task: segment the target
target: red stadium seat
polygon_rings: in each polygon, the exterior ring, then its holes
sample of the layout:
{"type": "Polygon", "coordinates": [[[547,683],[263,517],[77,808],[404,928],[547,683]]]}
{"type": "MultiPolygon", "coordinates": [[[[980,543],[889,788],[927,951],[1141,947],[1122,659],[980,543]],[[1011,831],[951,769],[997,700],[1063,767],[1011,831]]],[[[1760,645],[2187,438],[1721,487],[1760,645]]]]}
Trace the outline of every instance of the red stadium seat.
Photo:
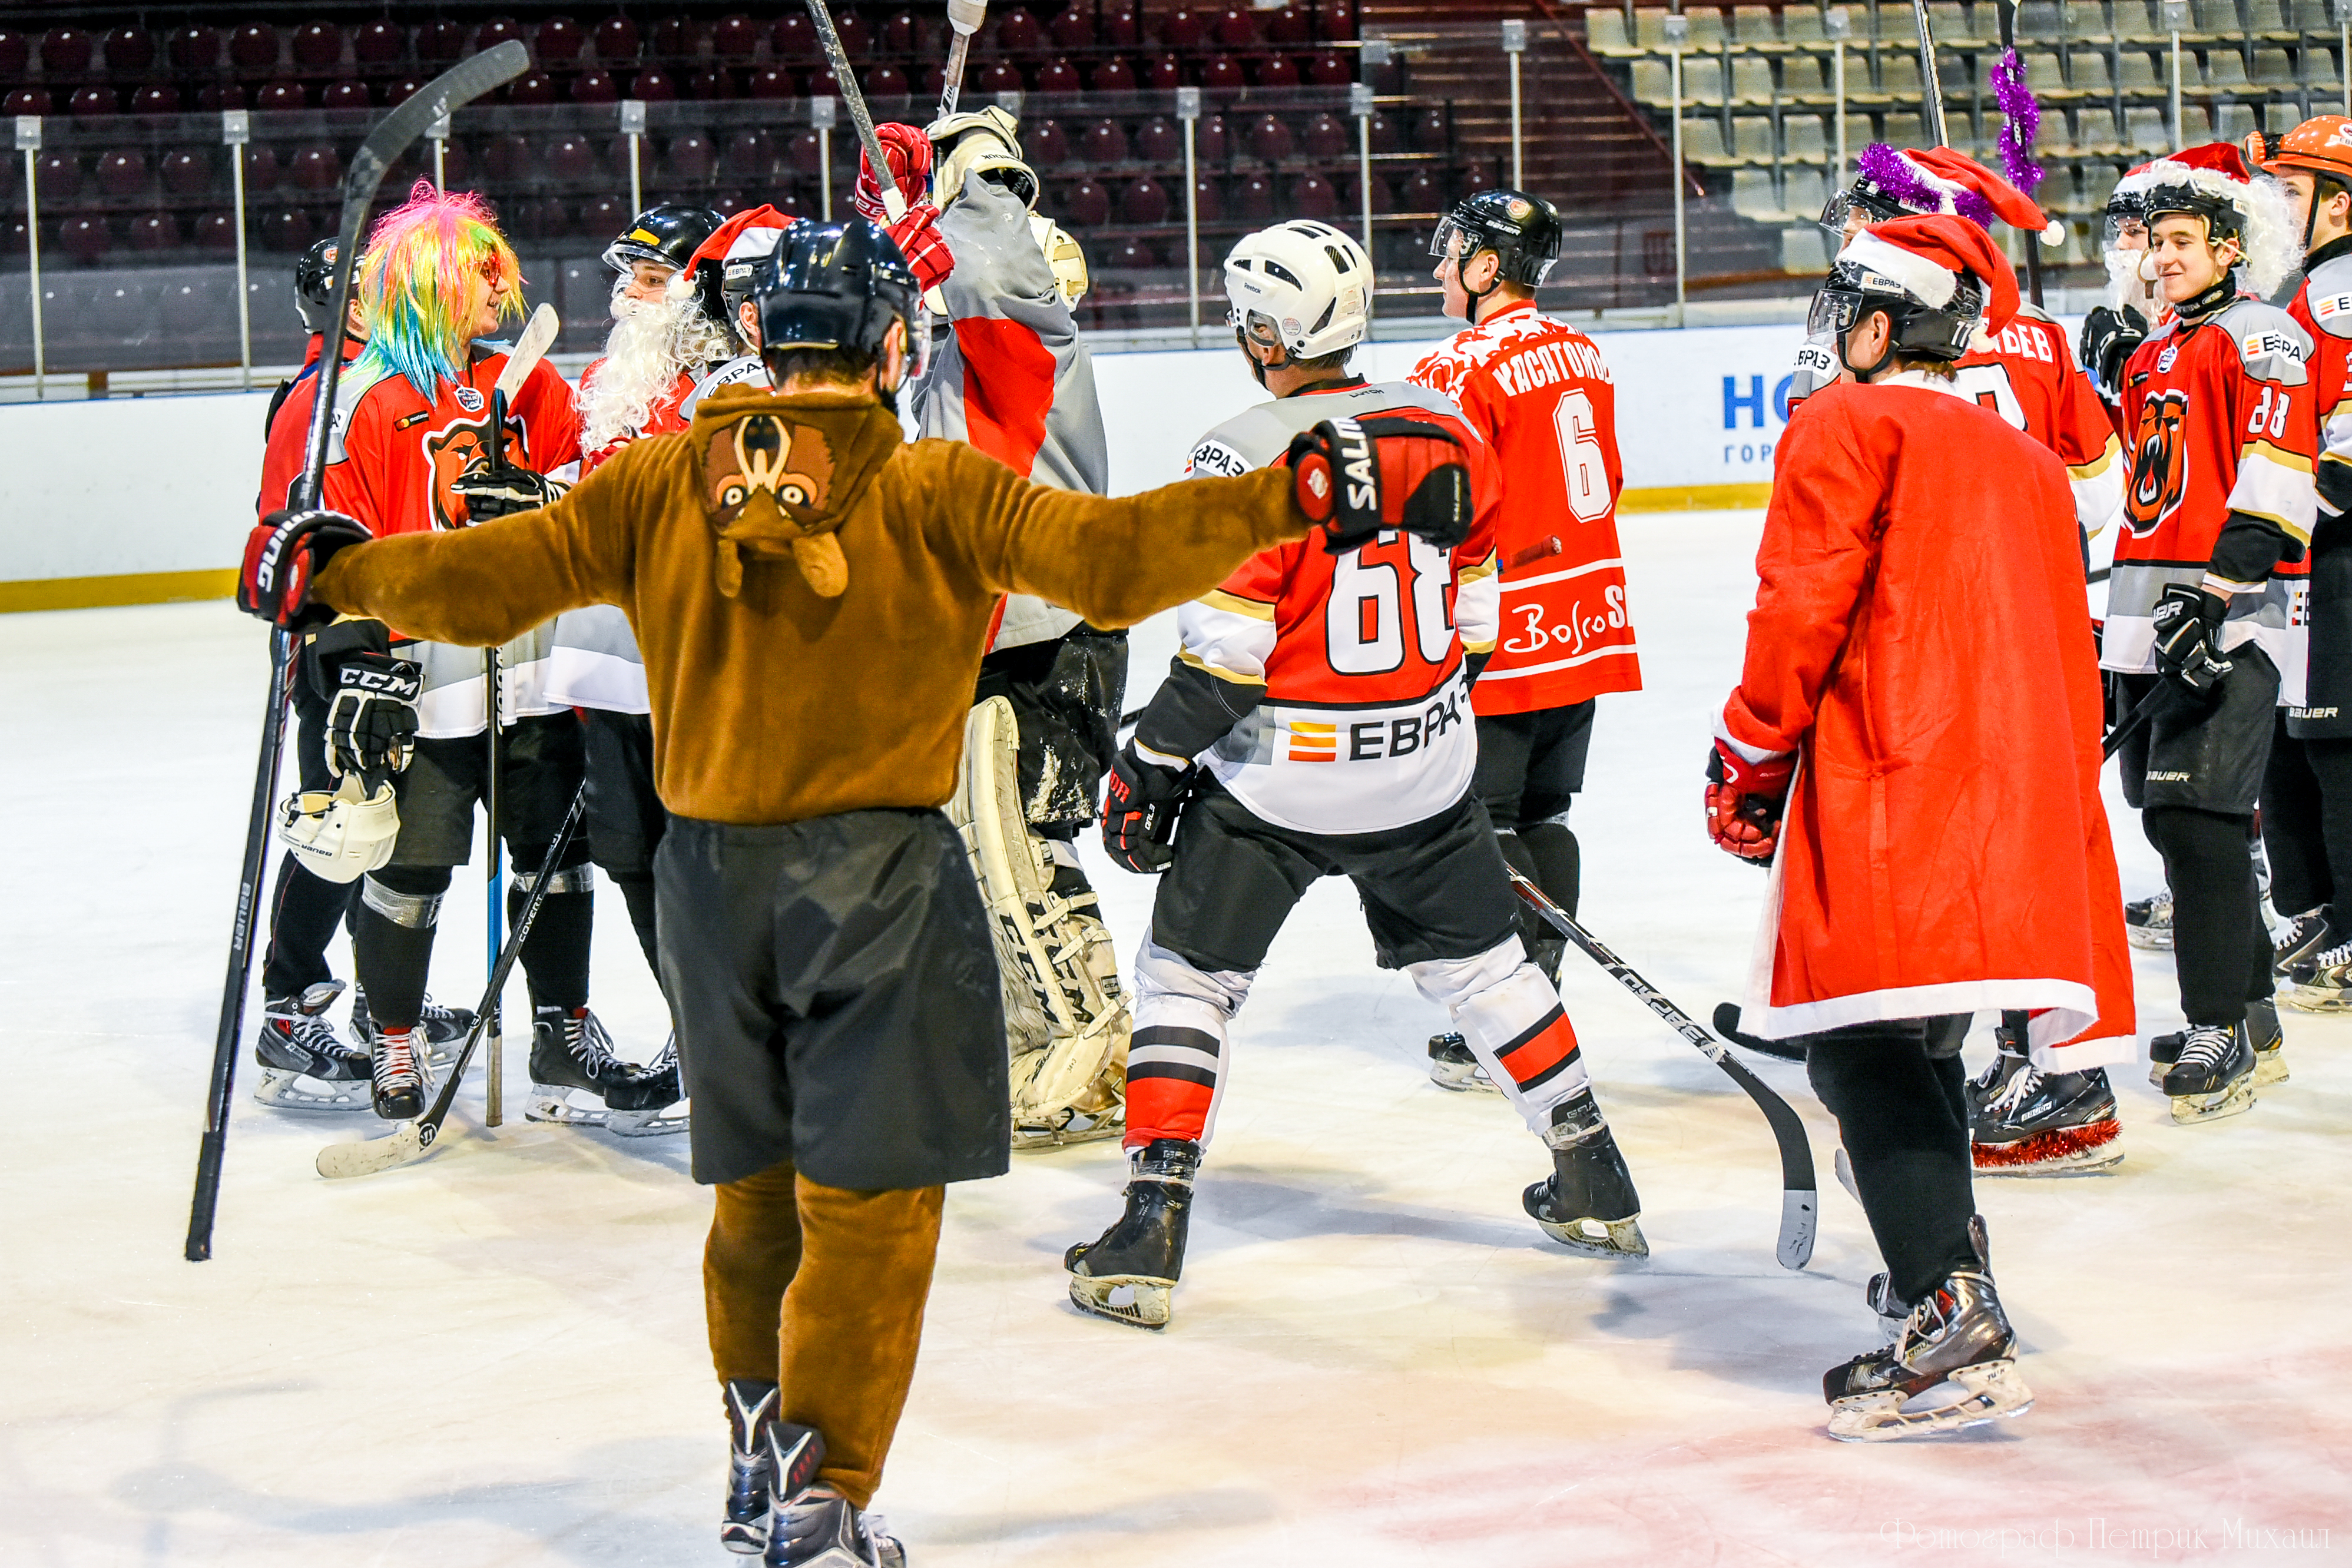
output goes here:
{"type": "Polygon", "coordinates": [[[756,129],[724,133],[721,137],[716,168],[720,181],[763,184],[773,177],[778,156],[773,141],[766,133],[756,129]]]}
{"type": "Polygon", "coordinates": [[[177,69],[190,71],[210,70],[217,66],[222,57],[222,38],[218,30],[210,26],[192,26],[174,29],[169,36],[167,52],[171,65],[177,69]]]}
{"type": "Polygon", "coordinates": [[[281,176],[280,162],[274,149],[265,143],[251,143],[243,149],[247,185],[248,195],[271,190],[278,184],[281,176]]]}
{"type": "Polygon", "coordinates": [[[860,63],[870,54],[874,40],[873,28],[855,11],[843,11],[835,16],[835,30],[845,52],[853,64],[860,63]]]}
{"type": "Polygon", "coordinates": [[[677,83],[671,76],[657,68],[649,68],[636,72],[628,96],[648,102],[664,102],[675,100],[678,95],[677,83]]]}
{"type": "Polygon", "coordinates": [[[1132,236],[1126,236],[1111,246],[1103,259],[1103,269],[1109,272],[1134,272],[1158,270],[1161,267],[1160,259],[1155,249],[1145,241],[1132,236]]]}
{"type": "Polygon", "coordinates": [[[1376,153],[1392,153],[1403,151],[1402,132],[1397,122],[1386,115],[1376,111],[1370,118],[1370,135],[1371,150],[1376,153]]]}
{"type": "Polygon", "coordinates": [[[45,116],[53,112],[51,98],[45,89],[32,88],[11,90],[0,104],[7,115],[31,115],[45,116]]]}
{"type": "Polygon", "coordinates": [[[1252,174],[1234,182],[1233,216],[1246,222],[1261,224],[1272,221],[1276,215],[1276,192],[1272,180],[1262,174],[1252,174]]]}
{"type": "Polygon", "coordinates": [[[709,197],[702,203],[719,214],[722,219],[729,217],[744,209],[747,204],[742,195],[729,190],[709,197]]]}
{"type": "Polygon", "coordinates": [[[805,204],[797,193],[788,188],[773,190],[769,195],[769,202],[782,214],[790,218],[815,216],[815,205],[813,200],[805,204]]]}
{"type": "Polygon", "coordinates": [[[1215,178],[1204,175],[1197,178],[1195,183],[1195,201],[1198,220],[1203,223],[1215,223],[1223,217],[1223,204],[1219,183],[1215,178]]]}
{"type": "Polygon", "coordinates": [[[254,107],[257,111],[291,111],[309,108],[308,96],[298,83],[278,80],[267,84],[257,91],[254,107]]]}
{"type": "Polygon", "coordinates": [[[723,57],[748,60],[755,53],[761,29],[751,16],[737,12],[719,18],[715,26],[713,41],[717,53],[723,57]]]}
{"type": "Polygon", "coordinates": [[[1084,49],[1096,42],[1093,19],[1089,10],[1074,4],[1052,20],[1049,29],[1055,46],[1067,49],[1084,49]]]}
{"type": "Polygon", "coordinates": [[[111,237],[104,218],[85,214],[67,218],[58,228],[58,243],[66,254],[76,261],[85,264],[94,263],[105,255],[111,246],[111,237]]]}
{"type": "Polygon", "coordinates": [[[1455,201],[1482,190],[1492,188],[1497,183],[1495,170],[1482,161],[1471,161],[1460,166],[1454,177],[1452,195],[1455,201]]]}
{"type": "Polygon", "coordinates": [[[15,78],[24,76],[28,69],[31,51],[31,41],[26,35],[0,27],[0,78],[15,78]]]}
{"type": "MultiPolygon", "coordinates": [[[[444,162],[445,180],[448,188],[462,189],[471,185],[474,167],[472,158],[464,141],[452,139],[446,142],[444,162]]],[[[422,172],[429,177],[432,164],[432,150],[429,142],[417,149],[422,158],[422,172]]]]}
{"type": "Polygon", "coordinates": [[[828,65],[812,72],[807,77],[806,91],[809,97],[840,97],[839,82],[828,65]]]}
{"type": "Polygon", "coordinates": [[[295,154],[288,171],[288,183],[291,189],[316,192],[331,191],[340,183],[343,172],[341,159],[332,147],[310,147],[295,154]]]}
{"type": "Polygon", "coordinates": [[[763,100],[791,99],[798,96],[798,87],[791,72],[772,66],[753,70],[749,77],[747,93],[751,99],[763,100]]]}
{"type": "Polygon", "coordinates": [[[473,52],[483,52],[510,39],[521,40],[524,35],[521,24],[511,17],[493,17],[482,23],[474,35],[473,52]]]}
{"type": "Polygon", "coordinates": [[[69,112],[77,117],[111,115],[121,113],[121,106],[119,94],[110,87],[86,86],[74,90],[68,104],[69,112]]]}
{"type": "Polygon", "coordinates": [[[1171,48],[1182,53],[1197,52],[1206,46],[1211,37],[1211,19],[1203,14],[1179,7],[1166,15],[1158,30],[1160,39],[1171,48]]]}
{"type": "Polygon", "coordinates": [[[878,98],[906,97],[910,92],[910,86],[904,71],[894,64],[879,63],[869,67],[862,73],[861,89],[868,97],[878,98]]]}
{"type": "Polygon", "coordinates": [[[1081,90],[1082,80],[1076,68],[1066,59],[1056,57],[1046,61],[1036,71],[1034,90],[1040,93],[1070,93],[1081,90]]]}
{"type": "Polygon", "coordinates": [[[194,224],[194,243],[208,250],[234,251],[236,242],[236,227],[233,216],[228,213],[216,211],[199,214],[194,224]]]}
{"type": "Polygon", "coordinates": [[[1138,13],[1132,6],[1113,10],[1107,10],[1102,16],[1097,27],[1097,42],[1104,46],[1115,47],[1133,47],[1140,42],[1142,31],[1138,13]]]}
{"type": "Polygon", "coordinates": [[[75,74],[89,69],[93,61],[95,40],[88,31],[69,26],[52,27],[43,37],[41,48],[41,69],[45,75],[75,74]]]}
{"type": "Polygon", "coordinates": [[[1108,221],[1110,208],[1109,195],[1103,186],[1091,180],[1082,179],[1066,187],[1057,210],[1065,225],[1082,229],[1097,227],[1108,221]]]}
{"type": "Polygon", "coordinates": [[[1251,155],[1269,162],[1277,162],[1292,155],[1294,149],[1293,135],[1288,126],[1277,116],[1269,113],[1258,117],[1247,129],[1247,145],[1251,155]]]}
{"type": "Polygon", "coordinates": [[[353,34],[352,49],[354,62],[365,66],[389,66],[398,63],[405,53],[407,40],[404,29],[383,18],[358,25],[353,34]]]}
{"type": "Polygon", "coordinates": [[[692,57],[698,52],[695,47],[696,31],[685,17],[671,16],[656,24],[648,40],[647,52],[656,58],[673,60],[692,57]]]}
{"type": "Polygon", "coordinates": [[[1328,222],[1338,216],[1340,211],[1337,193],[1330,183],[1318,174],[1307,173],[1298,177],[1290,184],[1288,208],[1297,216],[1328,222]]]}
{"type": "Polygon", "coordinates": [[[1356,11],[1349,0],[1320,0],[1314,14],[1318,36],[1327,40],[1337,41],[1354,39],[1357,33],[1356,11]]]}
{"type": "Polygon", "coordinates": [[[1071,153],[1069,139],[1057,120],[1045,118],[1033,123],[1023,131],[1024,151],[1033,167],[1043,169],[1055,167],[1067,161],[1071,153]]]}
{"type": "Polygon", "coordinates": [[[1003,14],[996,23],[995,36],[997,45],[1001,49],[1018,54],[1030,53],[1045,48],[1047,35],[1045,28],[1030,12],[1024,7],[1016,6],[1003,14]]]}
{"type": "Polygon", "coordinates": [[[1349,60],[1336,51],[1325,50],[1309,57],[1303,77],[1306,84],[1320,86],[1336,86],[1350,84],[1355,78],[1355,72],[1349,60]]]}
{"type": "Polygon", "coordinates": [[[929,65],[919,68],[917,78],[919,91],[929,101],[935,104],[944,89],[945,73],[943,61],[935,61],[929,65]]]}
{"type": "Polygon", "coordinates": [[[109,33],[105,40],[105,66],[110,74],[143,72],[154,63],[156,53],[154,36],[142,27],[124,26],[109,33]]]}
{"type": "Polygon", "coordinates": [[[1182,152],[1182,137],[1175,124],[1163,118],[1155,118],[1139,130],[1135,139],[1136,156],[1144,162],[1163,164],[1181,162],[1182,152]]]}
{"type": "Polygon", "coordinates": [[[1444,188],[1440,180],[1427,169],[1414,171],[1403,181],[1401,195],[1402,210],[1418,213],[1441,212],[1447,207],[1444,188]]]}
{"type": "Polygon", "coordinates": [[[914,12],[902,10],[894,14],[885,24],[881,32],[881,46],[884,50],[897,56],[910,56],[921,51],[923,45],[922,28],[914,12]]]}
{"type": "Polygon", "coordinates": [[[1223,115],[1212,113],[1204,116],[1200,122],[1196,134],[1196,154],[1201,162],[1221,163],[1227,160],[1230,142],[1227,122],[1223,115]]]}
{"type": "Polygon", "coordinates": [[[163,191],[173,195],[186,195],[205,193],[212,187],[214,173],[210,155],[185,148],[165,152],[159,162],[159,179],[163,191]]]}
{"type": "Polygon", "coordinates": [[[1163,53],[1147,59],[1141,84],[1147,89],[1154,91],[1171,91],[1185,84],[1186,75],[1181,58],[1171,53],[1163,53]]]}
{"type": "Polygon", "coordinates": [[[152,83],[134,91],[130,106],[130,112],[136,114],[173,114],[181,112],[183,107],[182,95],[175,88],[152,83]]]}
{"type": "MultiPolygon", "coordinates": [[[[425,78],[411,72],[404,72],[389,79],[384,89],[383,102],[395,104],[404,101],[425,85],[425,78]]],[[[199,108],[206,107],[200,102],[199,108]]]]}
{"type": "Polygon", "coordinates": [[[714,166],[715,152],[709,139],[698,132],[688,131],[671,138],[664,149],[662,165],[664,172],[672,178],[698,183],[709,178],[714,166]]]}
{"type": "Polygon", "coordinates": [[[367,87],[362,81],[346,79],[329,84],[320,91],[320,107],[329,110],[363,110],[371,107],[372,101],[367,87]]]}
{"type": "Polygon", "coordinates": [[[739,96],[732,73],[713,67],[694,71],[687,80],[687,92],[689,99],[699,101],[721,101],[739,96]]]}
{"type": "Polygon", "coordinates": [[[781,60],[802,62],[814,60],[821,56],[822,50],[813,25],[804,11],[794,7],[781,14],[771,29],[770,45],[772,57],[781,60]]]}
{"type": "Polygon", "coordinates": [[[641,49],[641,37],[635,23],[626,16],[614,15],[604,17],[595,26],[592,37],[596,58],[609,65],[636,60],[641,49]]]}
{"type": "Polygon", "coordinates": [[[535,61],[542,66],[564,66],[576,63],[585,49],[588,40],[586,32],[570,16],[558,16],[546,18],[539,26],[534,35],[533,53],[535,61]]]}
{"type": "Polygon", "coordinates": [[[1255,44],[1259,38],[1259,28],[1255,18],[1250,11],[1229,6],[1216,18],[1212,33],[1218,44],[1230,47],[1244,47],[1255,44]]]}
{"type": "Polygon", "coordinates": [[[581,72],[572,78],[570,89],[570,99],[576,104],[597,105],[614,103],[620,96],[617,85],[611,73],[601,68],[592,68],[581,72]]]}
{"type": "Polygon", "coordinates": [[[280,57],[280,39],[275,29],[257,22],[237,26],[230,36],[228,49],[230,63],[238,75],[248,78],[265,74],[276,68],[280,57]]]}
{"type": "Polygon", "coordinates": [[[1141,225],[1156,225],[1167,220],[1171,203],[1170,194],[1166,187],[1148,177],[1141,177],[1129,183],[1121,193],[1119,206],[1122,221],[1141,225]]]}
{"type": "Polygon", "coordinates": [[[126,237],[129,248],[135,251],[152,252],[174,248],[181,243],[179,226],[173,219],[159,212],[131,218],[126,225],[126,237]]]}
{"type": "Polygon", "coordinates": [[[1238,90],[1246,85],[1245,74],[1238,60],[1230,56],[1217,55],[1202,61],[1199,72],[1199,85],[1206,90],[1227,91],[1238,90]]]}
{"type": "Polygon", "coordinates": [[[1098,92],[1129,92],[1137,89],[1138,80],[1134,67],[1123,57],[1112,56],[1096,61],[1087,68],[1087,82],[1090,89],[1098,92]]]}
{"type": "Polygon", "coordinates": [[[1414,150],[1425,152],[1444,152],[1448,146],[1448,120],[1444,108],[1433,106],[1423,110],[1411,112],[1411,135],[1414,150]]]}
{"type": "Polygon", "coordinates": [[[600,160],[596,149],[585,137],[576,133],[557,133],[548,143],[543,156],[546,171],[556,179],[568,182],[583,182],[598,175],[600,160]]]}
{"type": "Polygon", "coordinates": [[[559,101],[560,94],[555,79],[542,72],[533,70],[514,80],[507,89],[507,102],[517,105],[547,105],[559,101]]]}
{"type": "Polygon", "coordinates": [[[467,33],[457,21],[440,19],[419,24],[414,38],[418,59],[429,66],[453,62],[466,54],[467,33]]]}
{"type": "Polygon", "coordinates": [[[532,173],[532,152],[530,142],[519,133],[501,133],[486,137],[480,144],[484,177],[501,184],[524,180],[532,173]]]}
{"type": "Polygon", "coordinates": [[[972,78],[979,91],[987,94],[1024,91],[1026,86],[1019,68],[1007,60],[998,59],[975,72],[972,78]]]}
{"type": "Polygon", "coordinates": [[[1079,155],[1087,164],[1097,167],[1129,161],[1130,154],[1126,134],[1118,122],[1108,118],[1097,121],[1085,131],[1079,144],[1079,155]]]}
{"type": "Polygon", "coordinates": [[[627,227],[635,214],[627,208],[625,196],[606,194],[591,198],[583,204],[580,214],[581,232],[593,236],[619,235],[627,227]]]}
{"type": "Polygon", "coordinates": [[[525,234],[541,239],[554,239],[567,236],[573,229],[573,221],[570,204],[559,198],[550,196],[540,198],[529,204],[524,210],[522,226],[525,234]]]}
{"type": "Polygon", "coordinates": [[[113,149],[100,154],[95,166],[95,181],[100,195],[120,197],[136,195],[146,186],[148,171],[144,155],[136,150],[113,149]]]}
{"type": "Polygon", "coordinates": [[[1309,120],[1299,141],[1300,149],[1308,156],[1324,160],[1338,159],[1352,150],[1355,139],[1350,126],[1343,126],[1339,119],[1328,112],[1318,112],[1309,120]]]}
{"type": "Polygon", "coordinates": [[[341,63],[343,40],[340,30],[333,24],[322,21],[312,21],[297,27],[292,34],[289,47],[294,65],[306,69],[323,69],[341,63]]]}
{"type": "MultiPolygon", "coordinates": [[[[1377,214],[1391,214],[1398,210],[1395,194],[1388,180],[1376,172],[1372,178],[1372,211],[1377,214]]],[[[1361,211],[1361,200],[1356,175],[1349,173],[1342,176],[1339,184],[1339,204],[1345,214],[1360,216],[1361,211]]]]}
{"type": "Polygon", "coordinates": [[[1307,13],[1297,5],[1286,5],[1265,20],[1265,36],[1267,42],[1277,45],[1297,46],[1310,42],[1312,36],[1312,22],[1307,13]]]}
{"type": "Polygon", "coordinates": [[[36,160],[36,177],[39,191],[44,200],[70,198],[79,193],[83,182],[82,171],[78,159],[65,152],[50,151],[38,154],[36,160]]]}
{"type": "Polygon", "coordinates": [[[790,137],[785,146],[785,154],[792,169],[802,174],[814,175],[821,171],[821,151],[819,134],[813,130],[801,131],[790,137]]]}

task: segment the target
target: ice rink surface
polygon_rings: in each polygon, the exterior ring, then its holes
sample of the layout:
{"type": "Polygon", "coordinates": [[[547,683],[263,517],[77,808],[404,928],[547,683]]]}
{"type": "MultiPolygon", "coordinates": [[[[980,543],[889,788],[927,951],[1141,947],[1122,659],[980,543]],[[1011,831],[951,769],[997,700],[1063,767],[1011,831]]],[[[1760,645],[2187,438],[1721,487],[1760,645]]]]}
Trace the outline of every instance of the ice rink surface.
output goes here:
{"type": "MultiPolygon", "coordinates": [[[[1423,1073],[1436,1012],[1372,959],[1351,893],[1326,882],[1292,919],[1238,1024],[1231,1092],[1204,1173],[1175,1325],[1160,1336],[1079,1316],[1066,1305],[1059,1255],[1118,1213],[1122,1162],[1102,1145],[1018,1157],[1010,1177],[953,1188],[923,1359],[879,1502],[918,1564],[1414,1564],[2351,1562],[2352,1020],[2286,1015],[2291,1077],[2238,1120],[2179,1129],[2138,1067],[2117,1071],[2129,1156],[2111,1176],[1979,1186],[2037,1409],[1993,1430],[1906,1446],[1845,1447],[1822,1435],[1821,1373],[1874,1343],[1861,1287],[1878,1264],[1859,1210],[1828,1176],[1834,1135],[1796,1068],[1758,1066],[1806,1115],[1824,1186],[1819,1250],[1801,1274],[1773,1263],[1778,1176],[1764,1122],[1721,1074],[1580,957],[1569,957],[1566,998],[1643,1194],[1651,1260],[1614,1264],[1566,1256],[1521,1215],[1518,1193],[1549,1162],[1499,1099],[1440,1092],[1423,1073]]],[[[320,1144],[381,1130],[372,1117],[276,1114],[253,1103],[244,1057],[214,1262],[180,1259],[266,664],[262,632],[223,604],[0,616],[0,1064],[18,1117],[0,1148],[0,1563],[37,1564],[716,1564],[724,1429],[703,1341],[698,1265],[710,1200],[684,1176],[686,1145],[515,1123],[485,1134],[471,1084],[445,1146],[422,1166],[331,1186],[310,1168],[320,1144]]],[[[1605,700],[1581,804],[1586,923],[1695,1016],[1736,995],[1764,881],[1706,843],[1697,801],[1710,716],[1737,674],[1758,515],[1635,516],[1623,524],[1647,691],[1605,700]]],[[[649,1054],[666,1029],[660,998],[609,887],[599,912],[594,1002],[628,1054],[649,1054]]],[[[484,975],[478,866],[448,900],[435,993],[469,1004],[484,975]]],[[[1131,949],[1151,892],[1088,849],[1113,931],[1131,949]]],[[[2179,1026],[2168,955],[2139,955],[2143,1033],[2179,1026]]],[[[2154,854],[2116,802],[2127,897],[2157,885],[2154,854]]],[[[1155,685],[1171,633],[1139,633],[1134,697],[1155,685]]],[[[507,1103],[520,1112],[522,1049],[509,1035],[507,1103]]]]}

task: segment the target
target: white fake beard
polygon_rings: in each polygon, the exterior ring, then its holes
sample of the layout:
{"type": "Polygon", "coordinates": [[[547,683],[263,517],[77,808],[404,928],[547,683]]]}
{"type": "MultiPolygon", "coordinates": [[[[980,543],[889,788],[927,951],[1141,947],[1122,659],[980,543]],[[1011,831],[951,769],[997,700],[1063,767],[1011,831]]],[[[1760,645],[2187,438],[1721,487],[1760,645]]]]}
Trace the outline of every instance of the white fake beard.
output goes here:
{"type": "Polygon", "coordinates": [[[670,391],[681,373],[726,360],[733,352],[731,340],[705,317],[691,284],[681,276],[657,300],[646,301],[627,298],[624,285],[616,284],[612,305],[614,325],[608,338],[604,361],[580,396],[583,449],[592,452],[641,432],[657,401],[670,391]]]}
{"type": "Polygon", "coordinates": [[[2157,294],[2155,285],[2140,275],[2139,267],[2150,253],[2144,250],[2105,249],[2102,255],[2109,277],[2108,296],[2111,307],[2119,311],[2127,306],[2139,311],[2145,319],[2154,323],[2164,306],[2157,294]]]}

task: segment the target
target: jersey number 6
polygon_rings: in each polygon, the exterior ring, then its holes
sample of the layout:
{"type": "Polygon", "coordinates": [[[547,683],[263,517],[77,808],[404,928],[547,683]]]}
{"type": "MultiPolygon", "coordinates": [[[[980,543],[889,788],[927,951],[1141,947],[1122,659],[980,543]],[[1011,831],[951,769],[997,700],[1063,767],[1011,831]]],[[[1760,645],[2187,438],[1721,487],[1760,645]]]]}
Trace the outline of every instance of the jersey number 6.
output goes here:
{"type": "Polygon", "coordinates": [[[1599,438],[1599,421],[1589,393],[1578,388],[1564,392],[1556,405],[1554,416],[1564,476],[1567,501],[1570,512],[1580,522],[1591,522],[1607,515],[1612,505],[1603,449],[1599,438]]]}

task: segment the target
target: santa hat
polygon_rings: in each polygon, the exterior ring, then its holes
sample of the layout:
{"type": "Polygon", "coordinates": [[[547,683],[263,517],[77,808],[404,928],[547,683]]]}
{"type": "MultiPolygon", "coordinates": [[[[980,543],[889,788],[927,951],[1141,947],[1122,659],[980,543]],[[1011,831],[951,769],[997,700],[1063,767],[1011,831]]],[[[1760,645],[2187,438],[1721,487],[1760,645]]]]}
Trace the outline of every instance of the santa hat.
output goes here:
{"type": "Polygon", "coordinates": [[[689,277],[697,275],[704,263],[716,263],[720,271],[722,290],[739,294],[747,285],[752,267],[775,251],[785,231],[796,221],[772,205],[764,204],[736,214],[716,229],[690,257],[684,271],[689,277]]]}
{"type": "MultiPolygon", "coordinates": [[[[2117,183],[2111,204],[2116,197],[2134,197],[2145,208],[2158,193],[2186,187],[2205,199],[2231,207],[2239,217],[2245,282],[2254,294],[2265,298],[2273,294],[2302,261],[2299,234],[2284,188],[2274,180],[2252,171],[2240,147],[2233,142],[2211,142],[2178,152],[2133,169],[2117,183]]],[[[2149,215],[2164,212],[2162,201],[2156,201],[2149,215]]]]}
{"type": "Polygon", "coordinates": [[[1956,214],[1924,214],[1891,220],[1858,233],[1838,254],[1837,264],[1854,266],[1896,285],[1904,294],[1940,311],[1951,306],[1962,274],[1974,276],[1985,288],[1984,329],[1996,333],[2015,318],[2021,303],[2012,267],[1982,227],[1956,214]]]}
{"type": "Polygon", "coordinates": [[[1867,145],[1857,161],[1857,174],[1886,198],[1913,213],[1957,214],[1988,230],[1996,220],[2040,235],[2044,246],[2061,246],[2066,237],[2065,225],[2046,215],[2035,203],[1998,173],[1947,147],[1900,151],[1882,141],[1867,145]]]}

